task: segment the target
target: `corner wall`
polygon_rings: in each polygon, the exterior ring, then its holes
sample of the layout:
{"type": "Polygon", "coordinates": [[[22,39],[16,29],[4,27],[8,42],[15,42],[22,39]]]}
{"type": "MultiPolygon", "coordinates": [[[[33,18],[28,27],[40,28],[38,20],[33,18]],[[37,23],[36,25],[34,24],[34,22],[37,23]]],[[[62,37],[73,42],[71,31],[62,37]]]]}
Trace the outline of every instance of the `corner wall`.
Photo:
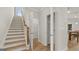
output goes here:
{"type": "Polygon", "coordinates": [[[41,42],[46,46],[47,44],[47,17],[50,13],[51,16],[50,8],[46,7],[48,8],[45,7],[43,8],[41,8],[40,14],[39,27],[39,37],[41,42]]]}
{"type": "Polygon", "coordinates": [[[30,26],[31,33],[33,33],[33,37],[36,38],[38,38],[38,30],[39,22],[38,24],[39,20],[39,10],[34,9],[36,8],[29,7],[25,7],[27,8],[23,8],[23,10],[22,10],[25,21],[25,23],[26,23],[29,28],[30,26]]]}
{"type": "Polygon", "coordinates": [[[14,8],[12,7],[0,7],[0,48],[3,48],[4,41],[6,37],[7,32],[12,20],[14,13],[14,8]]]}
{"type": "Polygon", "coordinates": [[[67,16],[67,8],[62,7],[64,8],[60,7],[59,8],[55,8],[56,15],[55,19],[56,17],[55,23],[56,21],[55,26],[55,50],[58,51],[63,51],[67,49],[68,38],[67,25],[68,21],[67,16]]]}
{"type": "Polygon", "coordinates": [[[68,24],[72,24],[72,30],[75,31],[73,30],[78,30],[79,28],[79,18],[68,18],[68,24]],[[77,24],[76,25],[76,23],[77,23],[77,24]]]}

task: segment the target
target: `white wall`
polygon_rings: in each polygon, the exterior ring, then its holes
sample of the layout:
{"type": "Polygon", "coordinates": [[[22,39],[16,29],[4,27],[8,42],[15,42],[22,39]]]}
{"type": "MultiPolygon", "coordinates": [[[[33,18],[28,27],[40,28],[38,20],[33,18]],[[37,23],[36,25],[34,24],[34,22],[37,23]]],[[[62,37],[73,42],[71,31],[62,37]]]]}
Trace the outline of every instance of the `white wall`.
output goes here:
{"type": "Polygon", "coordinates": [[[79,18],[68,18],[68,24],[72,24],[72,30],[79,30],[79,22],[79,18]],[[77,22],[78,24],[76,24],[77,22]]]}
{"type": "Polygon", "coordinates": [[[23,14],[25,21],[28,27],[29,26],[31,30],[31,33],[33,33],[33,37],[36,38],[38,37],[38,27],[39,23],[38,25],[39,19],[39,10],[35,9],[36,8],[32,8],[28,7],[30,8],[26,7],[28,8],[23,8],[23,14]]]}
{"type": "Polygon", "coordinates": [[[67,29],[67,21],[68,23],[67,18],[67,9],[63,7],[64,8],[59,7],[61,8],[55,8],[56,15],[55,19],[56,17],[55,23],[56,21],[55,26],[55,49],[58,51],[63,51],[67,49],[67,44],[68,40],[67,42],[68,38],[67,34],[68,36],[67,29]]]}
{"type": "Polygon", "coordinates": [[[51,33],[49,33],[53,36],[50,37],[51,41],[51,48],[52,46],[51,50],[53,50],[53,38],[54,40],[53,35],[53,27],[54,29],[53,24],[53,10],[55,10],[56,14],[55,19],[56,17],[55,22],[56,22],[55,25],[55,35],[54,33],[55,37],[55,50],[59,51],[66,50],[67,49],[67,45],[68,41],[67,42],[68,38],[67,33],[68,35],[67,30],[68,19],[67,16],[67,8],[47,8],[43,7],[45,8],[41,8],[40,13],[36,10],[35,9],[23,8],[23,13],[26,23],[29,27],[31,27],[33,31],[34,29],[35,31],[32,32],[35,32],[36,31],[36,34],[37,32],[37,30],[36,30],[35,29],[33,26],[32,27],[30,26],[33,25],[34,25],[32,20],[34,20],[34,18],[39,20],[39,40],[45,45],[47,45],[47,17],[46,16],[50,14],[51,14],[52,18],[51,16],[51,27],[50,30],[51,28],[51,33]]]}
{"type": "Polygon", "coordinates": [[[14,8],[10,7],[0,7],[0,48],[2,48],[4,43],[4,39],[5,40],[8,29],[12,20],[12,18],[14,14],[14,8]]]}
{"type": "Polygon", "coordinates": [[[22,8],[20,7],[15,7],[15,16],[22,16],[22,12],[21,14],[22,8]]]}
{"type": "Polygon", "coordinates": [[[49,26],[51,26],[50,31],[51,29],[50,36],[51,34],[50,38],[51,42],[50,41],[51,45],[51,50],[53,50],[54,46],[53,45],[55,42],[55,50],[58,51],[62,51],[67,49],[67,45],[68,41],[66,40],[68,40],[68,36],[66,35],[68,35],[67,30],[67,24],[68,22],[67,15],[66,11],[67,13],[67,8],[43,8],[40,14],[40,18],[39,25],[40,25],[39,30],[40,30],[39,35],[40,41],[45,45],[47,45],[47,17],[46,16],[50,14],[51,16],[51,23],[50,21],[51,25],[49,26]],[[53,30],[54,28],[53,25],[54,27],[53,23],[54,25],[53,20],[53,14],[54,10],[56,14],[55,15],[55,34],[54,34],[53,30]],[[55,35],[55,40],[54,38],[53,34],[54,35],[55,35]]]}
{"type": "Polygon", "coordinates": [[[45,45],[47,45],[47,17],[50,13],[51,16],[50,9],[51,8],[49,8],[43,7],[45,8],[41,8],[40,14],[39,27],[39,38],[41,42],[45,45]]]}

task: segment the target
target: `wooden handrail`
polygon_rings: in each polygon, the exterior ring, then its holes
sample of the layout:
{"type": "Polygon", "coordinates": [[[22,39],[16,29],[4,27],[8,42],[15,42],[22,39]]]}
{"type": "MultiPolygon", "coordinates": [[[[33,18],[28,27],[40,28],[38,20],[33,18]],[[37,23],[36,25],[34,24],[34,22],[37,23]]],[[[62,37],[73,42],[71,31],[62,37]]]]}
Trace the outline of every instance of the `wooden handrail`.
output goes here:
{"type": "Polygon", "coordinates": [[[30,44],[29,35],[30,30],[28,26],[27,26],[25,22],[24,17],[23,18],[24,29],[25,35],[26,45],[30,44]]]}
{"type": "Polygon", "coordinates": [[[24,16],[23,19],[24,26],[28,26],[25,24],[24,16]]]}

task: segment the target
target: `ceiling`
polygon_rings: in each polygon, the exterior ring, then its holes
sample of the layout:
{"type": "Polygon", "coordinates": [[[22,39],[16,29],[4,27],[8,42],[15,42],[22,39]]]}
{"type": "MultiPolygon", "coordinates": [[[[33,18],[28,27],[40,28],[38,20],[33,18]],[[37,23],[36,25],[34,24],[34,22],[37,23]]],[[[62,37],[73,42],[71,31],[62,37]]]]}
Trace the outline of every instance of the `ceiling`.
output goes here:
{"type": "Polygon", "coordinates": [[[70,13],[68,13],[69,18],[79,18],[79,7],[71,7],[67,9],[69,10],[67,11],[70,11],[70,13]]]}
{"type": "MultiPolygon", "coordinates": [[[[70,13],[68,13],[68,17],[71,18],[79,18],[79,7],[68,7],[67,11],[70,11],[70,13]]],[[[44,9],[48,9],[48,7],[27,7],[25,8],[29,8],[35,11],[39,11],[37,12],[44,10],[44,9]]]]}

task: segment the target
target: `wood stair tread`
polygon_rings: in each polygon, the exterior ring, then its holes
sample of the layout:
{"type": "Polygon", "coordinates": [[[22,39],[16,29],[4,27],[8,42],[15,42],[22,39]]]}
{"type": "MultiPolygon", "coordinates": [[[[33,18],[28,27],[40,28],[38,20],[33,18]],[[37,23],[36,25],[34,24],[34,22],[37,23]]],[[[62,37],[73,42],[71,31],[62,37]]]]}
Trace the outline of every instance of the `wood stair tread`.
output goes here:
{"type": "Polygon", "coordinates": [[[9,32],[8,34],[24,34],[24,32],[10,32],[12,33],[9,32]]]}
{"type": "Polygon", "coordinates": [[[24,36],[22,37],[16,37],[6,38],[6,40],[13,39],[17,39],[26,38],[24,36]]]}
{"type": "Polygon", "coordinates": [[[12,48],[12,47],[16,47],[20,46],[25,45],[25,42],[20,42],[20,43],[8,44],[4,46],[5,49],[12,48]]]}
{"type": "Polygon", "coordinates": [[[5,50],[10,51],[22,51],[27,50],[25,45],[21,45],[23,46],[14,47],[14,48],[5,49],[5,50]]]}
{"type": "Polygon", "coordinates": [[[15,35],[11,36],[7,36],[6,38],[17,38],[24,37],[24,35],[15,35]]]}
{"type": "Polygon", "coordinates": [[[11,30],[25,30],[23,29],[8,29],[11,30]]]}
{"type": "Polygon", "coordinates": [[[5,45],[8,44],[12,44],[16,42],[18,43],[19,42],[25,41],[24,42],[26,41],[23,39],[14,40],[16,39],[13,40],[6,40],[5,45]]]}
{"type": "Polygon", "coordinates": [[[24,33],[8,33],[7,36],[14,36],[17,35],[15,36],[20,35],[24,35],[24,33]]]}
{"type": "Polygon", "coordinates": [[[24,32],[24,30],[8,30],[8,32],[13,32],[11,31],[16,32],[24,32]]]}
{"type": "Polygon", "coordinates": [[[8,31],[8,33],[23,33],[25,31],[8,31]]]}

